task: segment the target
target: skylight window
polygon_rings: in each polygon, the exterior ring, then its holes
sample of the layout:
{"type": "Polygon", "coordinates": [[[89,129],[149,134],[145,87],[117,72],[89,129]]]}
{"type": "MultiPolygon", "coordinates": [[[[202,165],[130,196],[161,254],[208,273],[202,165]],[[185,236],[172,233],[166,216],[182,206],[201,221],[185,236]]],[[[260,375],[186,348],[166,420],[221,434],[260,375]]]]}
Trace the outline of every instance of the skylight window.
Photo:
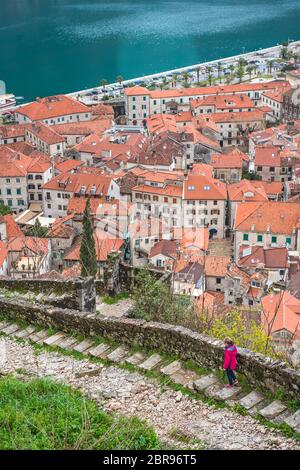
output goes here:
{"type": "Polygon", "coordinates": [[[195,186],[191,185],[192,186],[188,186],[188,190],[191,191],[191,190],[195,190],[195,186]]]}
{"type": "Polygon", "coordinates": [[[206,185],[205,184],[204,189],[205,191],[209,191],[211,189],[210,186],[206,185]]]}

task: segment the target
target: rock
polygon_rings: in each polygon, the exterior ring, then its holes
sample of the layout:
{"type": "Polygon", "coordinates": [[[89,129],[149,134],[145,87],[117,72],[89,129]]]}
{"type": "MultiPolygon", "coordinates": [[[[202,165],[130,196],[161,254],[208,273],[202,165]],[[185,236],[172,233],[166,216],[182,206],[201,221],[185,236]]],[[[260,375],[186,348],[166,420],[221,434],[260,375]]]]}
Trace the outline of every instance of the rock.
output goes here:
{"type": "Polygon", "coordinates": [[[281,401],[277,400],[275,400],[267,406],[259,411],[259,414],[263,416],[266,419],[271,420],[275,418],[288,408],[281,401]]]}
{"type": "Polygon", "coordinates": [[[164,374],[169,376],[180,370],[182,368],[182,364],[181,361],[175,361],[165,366],[160,369],[160,372],[164,374]]]}
{"type": "Polygon", "coordinates": [[[154,354],[148,358],[143,362],[140,365],[139,363],[139,367],[145,370],[152,370],[159,365],[162,361],[162,359],[160,355],[158,354],[154,354]]]}
{"type": "Polygon", "coordinates": [[[93,341],[89,339],[85,339],[74,347],[72,349],[77,352],[84,353],[94,345],[93,341]]]}
{"type": "Polygon", "coordinates": [[[62,341],[66,336],[66,334],[62,332],[59,332],[43,340],[43,342],[45,345],[52,346],[56,345],[62,341]]]}
{"type": "Polygon", "coordinates": [[[194,381],[200,377],[193,371],[184,369],[181,369],[176,372],[170,376],[171,380],[176,383],[187,387],[191,389],[193,389],[193,381],[194,381]]]}
{"type": "Polygon", "coordinates": [[[206,376],[201,377],[193,383],[194,389],[198,391],[202,391],[209,387],[210,386],[218,382],[218,378],[215,375],[211,374],[206,376]]]}
{"type": "Polygon", "coordinates": [[[88,354],[94,357],[96,357],[104,359],[107,355],[110,348],[110,346],[106,344],[102,343],[93,348],[88,351],[88,354]]]}
{"type": "Polygon", "coordinates": [[[0,324],[0,331],[1,331],[9,325],[9,322],[7,321],[1,321],[0,324]]]}
{"type": "Polygon", "coordinates": [[[128,357],[125,361],[126,363],[134,365],[138,365],[146,359],[146,354],[142,352],[137,352],[132,355],[133,356],[128,357]]]}
{"type": "Polygon", "coordinates": [[[253,391],[241,399],[240,398],[239,402],[244,408],[248,410],[256,406],[264,400],[264,396],[259,392],[255,391],[253,391]]]}
{"type": "Polygon", "coordinates": [[[98,375],[101,371],[102,370],[102,366],[96,368],[95,369],[87,370],[80,371],[75,373],[75,377],[77,378],[81,378],[86,376],[91,377],[98,375]]]}
{"type": "Polygon", "coordinates": [[[129,351],[129,350],[127,347],[123,346],[119,346],[119,347],[107,355],[107,359],[113,362],[122,363],[125,359],[126,355],[128,355],[129,351]]]}
{"type": "Polygon", "coordinates": [[[295,431],[300,433],[300,410],[297,410],[296,412],[284,420],[286,424],[287,424],[295,431]]]}
{"type": "Polygon", "coordinates": [[[234,387],[228,388],[224,387],[213,395],[215,399],[220,400],[228,400],[236,398],[241,392],[241,389],[242,388],[233,386],[234,387]]]}
{"type": "Polygon", "coordinates": [[[15,337],[21,339],[25,339],[27,338],[36,331],[36,329],[33,325],[29,325],[28,327],[22,330],[22,329],[18,331],[14,334],[15,337]]]}
{"type": "Polygon", "coordinates": [[[11,335],[15,333],[16,332],[21,329],[19,325],[15,324],[9,324],[9,325],[3,328],[2,329],[2,333],[6,334],[7,335],[11,335]]]}
{"type": "Polygon", "coordinates": [[[72,349],[75,345],[79,344],[78,340],[76,338],[72,337],[66,337],[61,343],[60,341],[59,348],[66,350],[72,349]]]}
{"type": "Polygon", "coordinates": [[[34,333],[27,338],[34,343],[40,344],[43,340],[45,338],[48,336],[48,331],[46,330],[41,330],[39,331],[34,333]]]}

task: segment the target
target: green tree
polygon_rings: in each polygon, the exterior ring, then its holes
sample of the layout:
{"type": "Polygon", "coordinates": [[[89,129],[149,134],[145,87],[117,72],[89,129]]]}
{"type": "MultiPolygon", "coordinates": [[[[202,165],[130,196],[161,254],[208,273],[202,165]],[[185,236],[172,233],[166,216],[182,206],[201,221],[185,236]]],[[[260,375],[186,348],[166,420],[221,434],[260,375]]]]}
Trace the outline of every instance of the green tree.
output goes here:
{"type": "Polygon", "coordinates": [[[46,237],[48,230],[47,228],[42,226],[39,220],[40,219],[36,219],[34,225],[26,231],[26,235],[29,236],[37,237],[42,238],[46,237]]]}
{"type": "Polygon", "coordinates": [[[9,214],[11,214],[11,209],[7,206],[2,203],[4,202],[0,202],[0,214],[1,216],[9,214]]]}
{"type": "Polygon", "coordinates": [[[200,79],[200,70],[201,70],[199,66],[195,68],[195,69],[197,76],[197,83],[199,83],[200,79]]]}
{"type": "Polygon", "coordinates": [[[108,81],[106,79],[102,79],[100,82],[100,86],[104,88],[105,90],[105,88],[108,84],[108,81]]]}
{"type": "Polygon", "coordinates": [[[122,75],[118,75],[116,78],[116,82],[120,84],[124,81],[124,79],[122,75]]]}
{"type": "Polygon", "coordinates": [[[246,72],[249,76],[250,81],[252,77],[252,75],[253,71],[254,73],[254,69],[253,65],[248,65],[246,68],[246,72]]]}
{"type": "Polygon", "coordinates": [[[212,67],[210,66],[209,65],[206,69],[207,76],[207,80],[208,80],[210,87],[212,84],[213,78],[212,71],[212,67]]]}
{"type": "Polygon", "coordinates": [[[222,68],[222,63],[220,62],[218,62],[217,67],[217,72],[218,80],[221,81],[222,68]]]}
{"type": "Polygon", "coordinates": [[[182,75],[184,82],[184,86],[187,87],[191,84],[189,84],[189,80],[191,77],[191,75],[186,71],[182,73],[182,75]]]}
{"type": "Polygon", "coordinates": [[[232,337],[237,345],[241,347],[247,348],[255,352],[271,355],[274,353],[268,336],[265,332],[262,326],[257,324],[255,320],[248,319],[238,310],[234,310],[220,318],[216,318],[211,328],[206,333],[211,335],[216,338],[223,340],[227,336],[232,337]]]}
{"type": "Polygon", "coordinates": [[[241,83],[243,78],[245,74],[244,64],[243,66],[240,62],[236,70],[236,77],[239,79],[239,83],[241,83]]]}
{"type": "Polygon", "coordinates": [[[81,241],[80,253],[81,275],[84,277],[95,276],[97,272],[97,266],[96,251],[95,242],[93,234],[93,226],[90,214],[90,199],[88,199],[86,205],[83,217],[83,227],[81,241]]]}
{"type": "Polygon", "coordinates": [[[139,318],[149,321],[157,321],[185,325],[188,318],[193,315],[192,306],[189,298],[184,296],[177,296],[173,295],[170,285],[163,283],[156,278],[147,267],[143,267],[138,273],[135,278],[135,285],[133,291],[133,298],[135,301],[135,315],[139,318]]]}

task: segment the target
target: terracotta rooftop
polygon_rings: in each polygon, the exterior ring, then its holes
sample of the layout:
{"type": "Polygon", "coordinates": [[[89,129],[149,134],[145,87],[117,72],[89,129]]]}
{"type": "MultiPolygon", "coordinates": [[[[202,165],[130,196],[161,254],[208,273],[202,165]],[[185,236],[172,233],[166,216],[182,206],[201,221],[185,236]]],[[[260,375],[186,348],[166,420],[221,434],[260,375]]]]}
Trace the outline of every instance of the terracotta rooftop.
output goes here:
{"type": "Polygon", "coordinates": [[[73,114],[90,113],[90,109],[78,101],[64,95],[57,95],[44,98],[40,98],[33,102],[20,107],[17,112],[26,116],[33,121],[45,120],[50,118],[54,118],[73,114]]]}

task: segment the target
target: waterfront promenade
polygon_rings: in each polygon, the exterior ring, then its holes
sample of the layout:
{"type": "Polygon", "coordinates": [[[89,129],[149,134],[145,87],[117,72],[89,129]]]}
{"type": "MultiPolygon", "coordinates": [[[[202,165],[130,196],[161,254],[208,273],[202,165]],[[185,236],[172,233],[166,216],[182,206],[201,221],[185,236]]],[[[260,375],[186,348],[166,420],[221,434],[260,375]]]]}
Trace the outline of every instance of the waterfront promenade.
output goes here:
{"type": "MultiPolygon", "coordinates": [[[[122,81],[121,85],[125,86],[132,83],[137,84],[140,82],[150,81],[156,79],[160,79],[177,74],[179,75],[187,72],[192,73],[196,73],[197,69],[203,70],[207,68],[216,66],[220,63],[228,66],[237,62],[242,58],[248,61],[256,59],[259,57],[264,58],[267,60],[279,58],[282,47],[282,45],[277,45],[275,46],[232,56],[201,63],[158,73],[135,78],[122,81]]],[[[102,91],[102,86],[95,86],[95,87],[75,92],[68,93],[68,96],[75,97],[95,90],[102,91]]],[[[300,50],[300,40],[298,41],[289,42],[289,49],[295,52],[300,50]]],[[[119,83],[112,83],[107,86],[112,88],[121,86],[119,83]]]]}

